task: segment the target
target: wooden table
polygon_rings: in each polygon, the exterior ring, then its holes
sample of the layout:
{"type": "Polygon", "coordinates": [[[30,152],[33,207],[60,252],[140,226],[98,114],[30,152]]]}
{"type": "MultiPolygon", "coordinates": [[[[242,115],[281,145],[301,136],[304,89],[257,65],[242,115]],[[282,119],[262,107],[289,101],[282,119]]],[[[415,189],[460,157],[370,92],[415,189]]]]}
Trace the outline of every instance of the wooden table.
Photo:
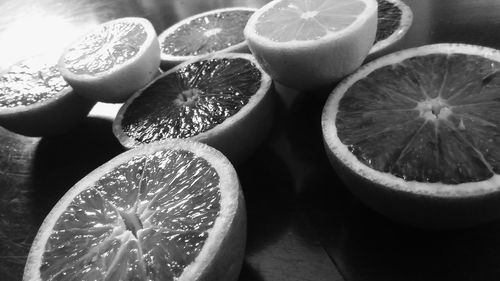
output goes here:
{"type": "MultiPolygon", "coordinates": [[[[324,153],[320,129],[320,115],[324,99],[309,94],[283,91],[277,106],[273,133],[250,160],[237,168],[245,193],[248,210],[248,243],[244,266],[239,280],[252,281],[268,281],[347,280],[351,281],[402,280],[500,280],[500,222],[466,230],[444,231],[430,231],[414,229],[393,223],[365,207],[344,188],[331,168],[324,153]]],[[[45,216],[61,196],[77,181],[96,167],[123,151],[111,132],[111,120],[118,107],[99,104],[82,125],[65,135],[49,138],[27,138],[0,128],[0,280],[20,280],[27,253],[38,228],[45,216]]],[[[225,6],[262,6],[267,0],[39,0],[1,0],[0,5],[0,69],[21,58],[40,51],[57,50],[89,27],[110,19],[125,16],[140,16],[148,18],[160,32],[178,20],[202,11],[225,6]]],[[[440,42],[464,42],[500,48],[500,0],[406,0],[414,12],[414,23],[401,48],[440,42]]]]}

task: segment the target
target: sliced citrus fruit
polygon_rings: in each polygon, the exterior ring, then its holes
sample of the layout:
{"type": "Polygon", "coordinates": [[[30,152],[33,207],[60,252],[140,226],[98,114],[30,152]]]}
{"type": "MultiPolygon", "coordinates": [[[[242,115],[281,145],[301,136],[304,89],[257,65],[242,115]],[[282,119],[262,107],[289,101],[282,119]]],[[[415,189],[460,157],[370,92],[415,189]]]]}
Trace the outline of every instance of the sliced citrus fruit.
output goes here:
{"type": "Polygon", "coordinates": [[[267,134],[273,120],[272,105],[272,80],[260,67],[251,54],[221,53],[185,62],[164,73],[145,88],[134,95],[121,107],[113,124],[113,132],[120,142],[128,148],[147,143],[173,138],[189,139],[206,143],[220,150],[232,161],[238,163],[250,155],[267,134]]]}
{"type": "Polygon", "coordinates": [[[248,52],[248,48],[243,33],[244,28],[250,16],[255,12],[256,8],[236,7],[213,10],[191,16],[175,24],[168,28],[159,35],[161,53],[162,67],[166,69],[174,66],[184,61],[212,53],[221,52],[248,52]]]}
{"type": "Polygon", "coordinates": [[[20,134],[31,136],[48,136],[63,133],[77,125],[88,114],[95,102],[75,94],[71,87],[65,82],[57,67],[57,58],[49,54],[42,54],[18,62],[0,74],[0,126],[20,134]]]}
{"type": "Polygon", "coordinates": [[[360,66],[371,48],[375,38],[377,22],[377,0],[274,0],[262,7],[251,16],[245,28],[244,32],[249,48],[262,66],[274,80],[290,88],[302,90],[309,90],[331,85],[339,79],[350,73],[360,66]]]}
{"type": "Polygon", "coordinates": [[[124,101],[136,91],[146,85],[157,75],[160,62],[160,49],[155,29],[147,19],[130,17],[116,19],[99,25],[73,43],[65,49],[59,61],[59,68],[64,78],[78,93],[96,101],[116,103],[124,101]]]}
{"type": "Polygon", "coordinates": [[[59,201],[45,219],[33,243],[27,260],[23,280],[214,280],[236,280],[242,263],[246,238],[246,217],[243,197],[235,170],[229,161],[219,152],[204,144],[179,140],[168,142],[152,144],[123,153],[96,169],[73,186],[59,201]]]}
{"type": "Polygon", "coordinates": [[[397,48],[397,44],[404,38],[411,26],[413,21],[413,13],[410,7],[400,0],[378,0],[378,21],[375,42],[369,53],[367,60],[371,60],[381,56],[390,52],[397,48]]]}
{"type": "Polygon", "coordinates": [[[365,65],[335,88],[324,107],[322,122],[323,133],[328,154],[337,173],[346,179],[346,185],[367,204],[394,219],[419,226],[444,227],[463,227],[500,218],[500,79],[500,51],[472,45],[452,44],[436,44],[397,52],[378,59],[365,65]]]}

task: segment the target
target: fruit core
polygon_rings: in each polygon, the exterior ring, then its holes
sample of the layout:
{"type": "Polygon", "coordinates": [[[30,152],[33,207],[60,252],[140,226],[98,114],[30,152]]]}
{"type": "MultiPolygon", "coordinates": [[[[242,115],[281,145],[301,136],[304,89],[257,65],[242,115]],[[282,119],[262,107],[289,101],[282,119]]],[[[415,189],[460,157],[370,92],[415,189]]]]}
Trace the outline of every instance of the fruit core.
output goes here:
{"type": "Polygon", "coordinates": [[[301,18],[304,19],[309,19],[313,18],[317,15],[318,15],[319,12],[317,11],[306,11],[308,12],[304,12],[301,14],[301,18]]]}
{"type": "Polygon", "coordinates": [[[446,120],[452,113],[450,106],[443,100],[441,98],[437,97],[438,98],[428,99],[418,102],[416,109],[420,112],[420,117],[422,117],[429,121],[446,120]]]}
{"type": "Polygon", "coordinates": [[[186,105],[190,105],[196,101],[199,96],[203,94],[203,91],[195,88],[193,89],[189,89],[185,90],[178,94],[177,99],[175,99],[174,103],[179,106],[186,105]]]}
{"type": "Polygon", "coordinates": [[[222,31],[222,28],[211,28],[213,29],[209,29],[202,34],[206,37],[210,37],[218,34],[222,31]]]}
{"type": "Polygon", "coordinates": [[[143,229],[143,225],[140,218],[136,212],[128,212],[120,210],[119,211],[120,216],[124,223],[126,228],[126,230],[131,231],[133,235],[137,238],[139,236],[137,234],[138,230],[143,229]]]}

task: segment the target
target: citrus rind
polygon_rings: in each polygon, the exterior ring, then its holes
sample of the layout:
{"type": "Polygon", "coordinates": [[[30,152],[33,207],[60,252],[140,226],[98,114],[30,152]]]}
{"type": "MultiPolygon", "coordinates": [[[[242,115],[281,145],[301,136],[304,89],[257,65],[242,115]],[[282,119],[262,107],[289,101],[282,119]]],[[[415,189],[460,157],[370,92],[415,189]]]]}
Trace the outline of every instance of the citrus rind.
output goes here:
{"type": "MultiPolygon", "coordinates": [[[[251,155],[264,139],[271,127],[273,118],[273,91],[272,80],[259,65],[255,59],[251,54],[237,53],[217,53],[205,56],[184,62],[157,77],[150,84],[195,62],[205,60],[223,58],[242,58],[251,62],[261,72],[261,81],[259,89],[237,113],[227,118],[221,123],[208,130],[187,139],[204,143],[214,147],[222,152],[234,163],[241,163],[251,155]]],[[[141,95],[142,91],[138,91],[121,107],[113,123],[113,132],[121,144],[126,148],[132,148],[143,144],[129,137],[122,129],[122,122],[124,114],[128,107],[137,97],[141,95]]]]}
{"type": "Polygon", "coordinates": [[[117,19],[98,25],[66,48],[60,58],[58,63],[60,71],[64,78],[75,90],[79,94],[93,100],[108,103],[118,103],[123,102],[135,92],[151,81],[159,72],[160,60],[160,48],[155,29],[149,20],[143,18],[131,17],[117,19]],[[144,29],[147,35],[145,42],[141,46],[137,53],[126,61],[105,71],[91,74],[86,73],[80,74],[75,73],[69,70],[65,62],[66,58],[66,54],[88,36],[110,26],[118,23],[129,23],[141,25],[144,29]]]}
{"type": "Polygon", "coordinates": [[[71,89],[65,89],[52,98],[35,104],[13,108],[0,109],[0,125],[9,130],[15,133],[27,136],[37,137],[46,136],[53,136],[65,133],[73,128],[86,117],[96,102],[87,99],[78,95],[71,89]]]}
{"type": "MultiPolygon", "coordinates": [[[[254,12],[258,9],[247,7],[232,7],[228,8],[224,8],[207,11],[202,13],[191,16],[184,19],[169,27],[161,33],[158,37],[160,47],[165,38],[172,34],[174,34],[178,28],[191,22],[196,19],[215,14],[228,12],[235,11],[247,11],[254,12]]],[[[180,63],[185,61],[195,59],[209,54],[193,55],[187,55],[183,56],[170,54],[163,52],[161,52],[161,65],[163,69],[168,69],[173,67],[180,63]]],[[[242,41],[241,43],[235,44],[223,49],[213,52],[213,54],[220,53],[232,52],[237,53],[249,53],[249,50],[246,41],[242,41]]]]}
{"type": "Polygon", "coordinates": [[[326,152],[333,167],[349,189],[367,205],[393,219],[404,223],[420,227],[445,228],[459,228],[475,225],[495,219],[500,216],[500,175],[496,175],[484,181],[458,184],[446,184],[439,182],[428,182],[406,181],[391,174],[378,171],[364,164],[353,155],[338,137],[335,122],[338,109],[338,105],[344,94],[355,82],[365,77],[375,70],[385,66],[394,64],[409,58],[434,54],[458,54],[477,55],[500,63],[500,51],[491,48],[462,44],[452,44],[442,43],[404,50],[384,56],[364,65],[341,82],[331,93],[324,107],[322,117],[322,131],[326,152]]]}
{"type": "Polygon", "coordinates": [[[255,28],[260,16],[283,0],[270,1],[251,16],[245,28],[244,33],[250,50],[265,70],[274,80],[287,87],[299,90],[312,90],[331,85],[360,66],[363,62],[371,48],[375,39],[377,20],[377,1],[361,0],[365,5],[364,11],[358,16],[356,20],[343,30],[331,32],[323,37],[313,40],[296,40],[284,42],[277,42],[258,34],[255,28]]]}
{"type": "Polygon", "coordinates": [[[401,13],[401,20],[397,29],[388,37],[375,43],[372,47],[366,59],[368,61],[372,60],[383,55],[390,53],[405,36],[408,32],[413,22],[413,13],[410,7],[401,0],[384,0],[393,4],[400,9],[401,13]]]}
{"type": "Polygon", "coordinates": [[[220,213],[212,227],[208,232],[208,236],[203,247],[193,262],[187,266],[177,280],[181,281],[192,280],[217,280],[232,281],[236,280],[242,264],[246,238],[246,212],[243,195],[236,172],[225,156],[218,151],[204,144],[182,140],[172,140],[147,145],[140,148],[127,151],[117,156],[99,167],[75,184],[57,203],[44,220],[34,240],[25,266],[23,280],[28,281],[41,280],[39,270],[46,244],[58,219],[69,206],[74,198],[114,168],[136,156],[149,155],[162,150],[187,150],[204,159],[216,170],[220,178],[220,213]]]}

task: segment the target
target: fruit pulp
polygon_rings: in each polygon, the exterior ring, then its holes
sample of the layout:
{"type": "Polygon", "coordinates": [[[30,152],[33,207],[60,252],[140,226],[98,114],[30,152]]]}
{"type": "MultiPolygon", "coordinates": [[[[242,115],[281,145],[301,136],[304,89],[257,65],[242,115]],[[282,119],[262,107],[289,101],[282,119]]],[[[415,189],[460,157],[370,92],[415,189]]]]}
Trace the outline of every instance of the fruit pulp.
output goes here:
{"type": "Polygon", "coordinates": [[[144,90],[128,107],[123,116],[122,124],[123,132],[140,143],[149,143],[167,138],[188,138],[213,128],[235,114],[248,103],[249,99],[257,92],[261,84],[261,73],[250,61],[240,58],[224,58],[203,60],[191,63],[158,79],[144,90]]]}
{"type": "Polygon", "coordinates": [[[203,246],[208,234],[220,212],[220,203],[219,176],[206,160],[195,156],[192,152],[181,150],[161,150],[152,155],[138,156],[110,171],[74,198],[65,211],[58,219],[46,244],[40,269],[42,280],[80,280],[114,278],[122,280],[175,280],[196,257],[203,246]]]}

